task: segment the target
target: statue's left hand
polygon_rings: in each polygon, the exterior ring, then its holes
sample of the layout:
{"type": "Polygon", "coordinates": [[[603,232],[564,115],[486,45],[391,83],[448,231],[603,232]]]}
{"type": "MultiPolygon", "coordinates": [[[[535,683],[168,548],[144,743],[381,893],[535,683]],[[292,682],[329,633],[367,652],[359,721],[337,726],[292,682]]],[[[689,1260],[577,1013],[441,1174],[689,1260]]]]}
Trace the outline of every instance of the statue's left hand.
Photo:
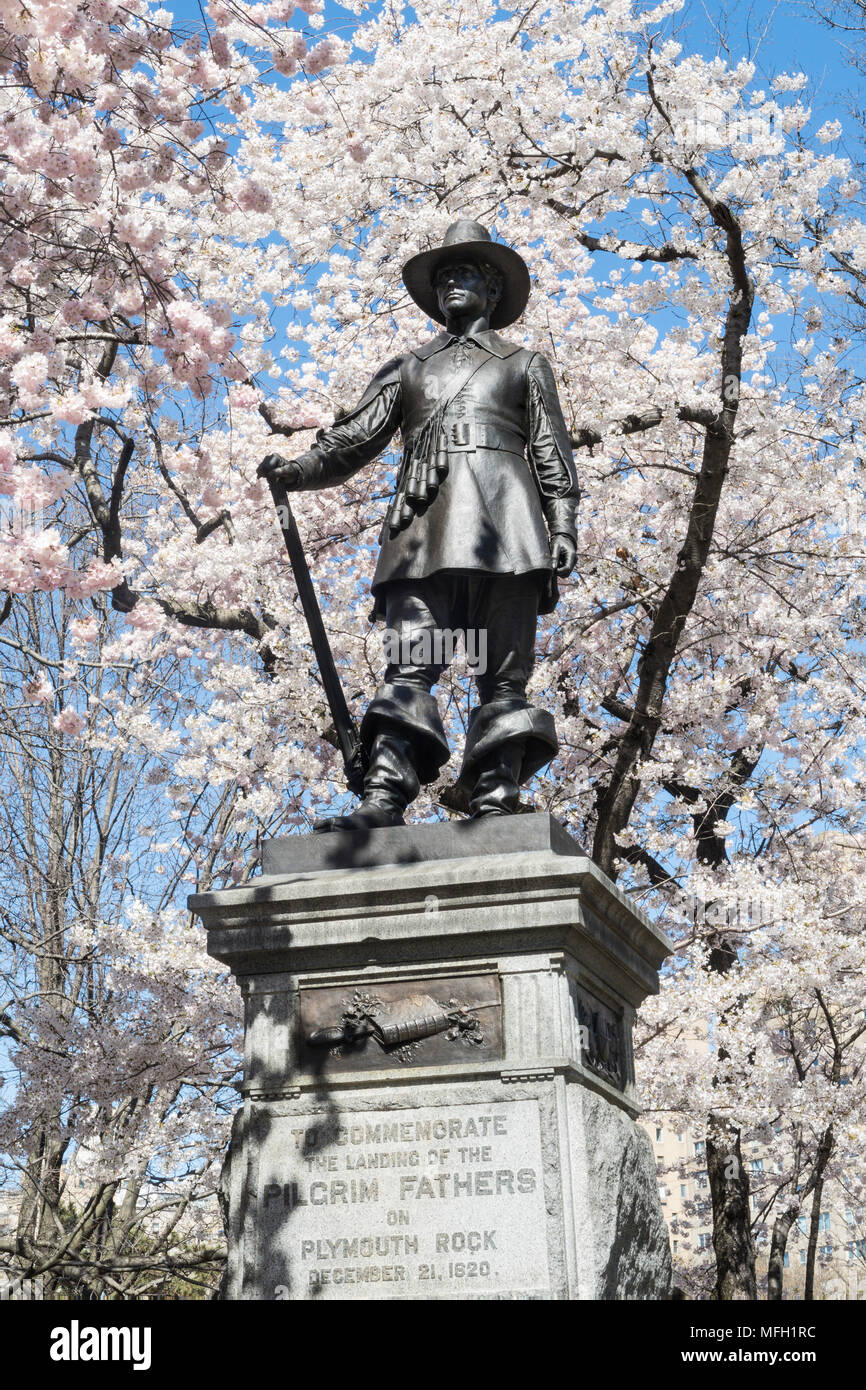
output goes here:
{"type": "Polygon", "coordinates": [[[575,541],[571,536],[560,534],[551,537],[551,550],[555,569],[558,576],[564,578],[568,576],[574,568],[577,558],[577,549],[575,541]]]}

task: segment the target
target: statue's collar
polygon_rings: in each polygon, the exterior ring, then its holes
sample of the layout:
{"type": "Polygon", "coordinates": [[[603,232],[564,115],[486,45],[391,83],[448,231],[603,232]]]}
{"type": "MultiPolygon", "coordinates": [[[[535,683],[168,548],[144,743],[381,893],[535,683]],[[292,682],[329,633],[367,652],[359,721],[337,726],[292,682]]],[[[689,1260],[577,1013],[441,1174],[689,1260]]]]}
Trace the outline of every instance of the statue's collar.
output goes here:
{"type": "MultiPolygon", "coordinates": [[[[508,342],[491,330],[484,330],[466,335],[467,339],[496,357],[505,358],[520,350],[518,346],[508,342]]],[[[422,360],[426,360],[456,340],[456,336],[443,331],[429,341],[412,350],[413,355],[422,360]]]]}

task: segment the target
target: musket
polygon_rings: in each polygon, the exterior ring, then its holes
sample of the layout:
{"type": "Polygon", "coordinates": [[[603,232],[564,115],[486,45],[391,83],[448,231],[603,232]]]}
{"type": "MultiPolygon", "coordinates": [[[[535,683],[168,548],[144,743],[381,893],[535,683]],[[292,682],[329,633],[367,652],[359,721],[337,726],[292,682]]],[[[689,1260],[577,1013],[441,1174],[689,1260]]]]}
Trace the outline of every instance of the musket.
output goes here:
{"type": "Polygon", "coordinates": [[[347,786],[356,795],[362,795],[366,760],[357,726],[349,710],[328,640],[297,526],[284,485],[275,479],[267,478],[310,635],[325,693],[332,716],[343,761],[347,786]]]}

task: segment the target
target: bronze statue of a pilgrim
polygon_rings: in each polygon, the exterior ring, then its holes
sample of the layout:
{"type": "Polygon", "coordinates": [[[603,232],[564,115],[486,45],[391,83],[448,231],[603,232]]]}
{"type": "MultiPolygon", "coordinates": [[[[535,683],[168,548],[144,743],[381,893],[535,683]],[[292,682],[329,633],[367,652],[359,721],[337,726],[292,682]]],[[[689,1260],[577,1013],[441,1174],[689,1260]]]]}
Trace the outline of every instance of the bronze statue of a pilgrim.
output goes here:
{"type": "Polygon", "coordinates": [[[521,785],[555,756],[558,745],[552,715],[529,705],[525,689],[532,668],[538,615],[552,611],[558,600],[557,578],[569,575],[576,561],[575,516],[579,493],[570,442],[550,365],[544,355],[516,346],[498,334],[522,315],[530,293],[530,277],[524,260],[475,222],[462,220],[449,227],[441,247],[413,256],[402,269],[408,293],[445,331],[379,369],[355,409],[318,435],[311,450],[292,460],[270,454],[259,467],[260,476],[280,481],[288,490],[311,490],[339,484],[378,456],[400,429],[404,458],[380,540],[380,553],[372,585],[375,615],[403,638],[360,725],[367,762],[362,801],[351,814],[321,822],[318,831],[402,825],[406,808],[450,757],[433,689],[444,668],[435,633],[476,630],[485,636],[485,659],[475,674],[478,703],[471,714],[460,778],[472,818],[515,812],[521,785]]]}

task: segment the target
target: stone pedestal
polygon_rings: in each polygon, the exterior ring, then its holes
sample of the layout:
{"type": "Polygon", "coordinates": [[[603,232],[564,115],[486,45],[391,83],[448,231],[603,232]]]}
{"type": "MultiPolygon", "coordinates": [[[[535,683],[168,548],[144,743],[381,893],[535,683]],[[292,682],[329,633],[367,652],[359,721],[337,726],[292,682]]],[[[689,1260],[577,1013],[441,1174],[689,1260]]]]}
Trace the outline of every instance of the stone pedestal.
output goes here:
{"type": "Polygon", "coordinates": [[[192,897],[190,905],[207,927],[209,952],[238,976],[246,1002],[244,1104],[237,1118],[224,1179],[229,1205],[228,1299],[659,1299],[667,1296],[671,1260],[649,1139],[637,1125],[631,1035],[635,1009],[657,986],[657,970],[670,948],[665,936],[596,869],[560,825],[544,814],[469,823],[408,827],[356,836],[290,837],[266,845],[262,877],[245,887],[192,897]]]}

